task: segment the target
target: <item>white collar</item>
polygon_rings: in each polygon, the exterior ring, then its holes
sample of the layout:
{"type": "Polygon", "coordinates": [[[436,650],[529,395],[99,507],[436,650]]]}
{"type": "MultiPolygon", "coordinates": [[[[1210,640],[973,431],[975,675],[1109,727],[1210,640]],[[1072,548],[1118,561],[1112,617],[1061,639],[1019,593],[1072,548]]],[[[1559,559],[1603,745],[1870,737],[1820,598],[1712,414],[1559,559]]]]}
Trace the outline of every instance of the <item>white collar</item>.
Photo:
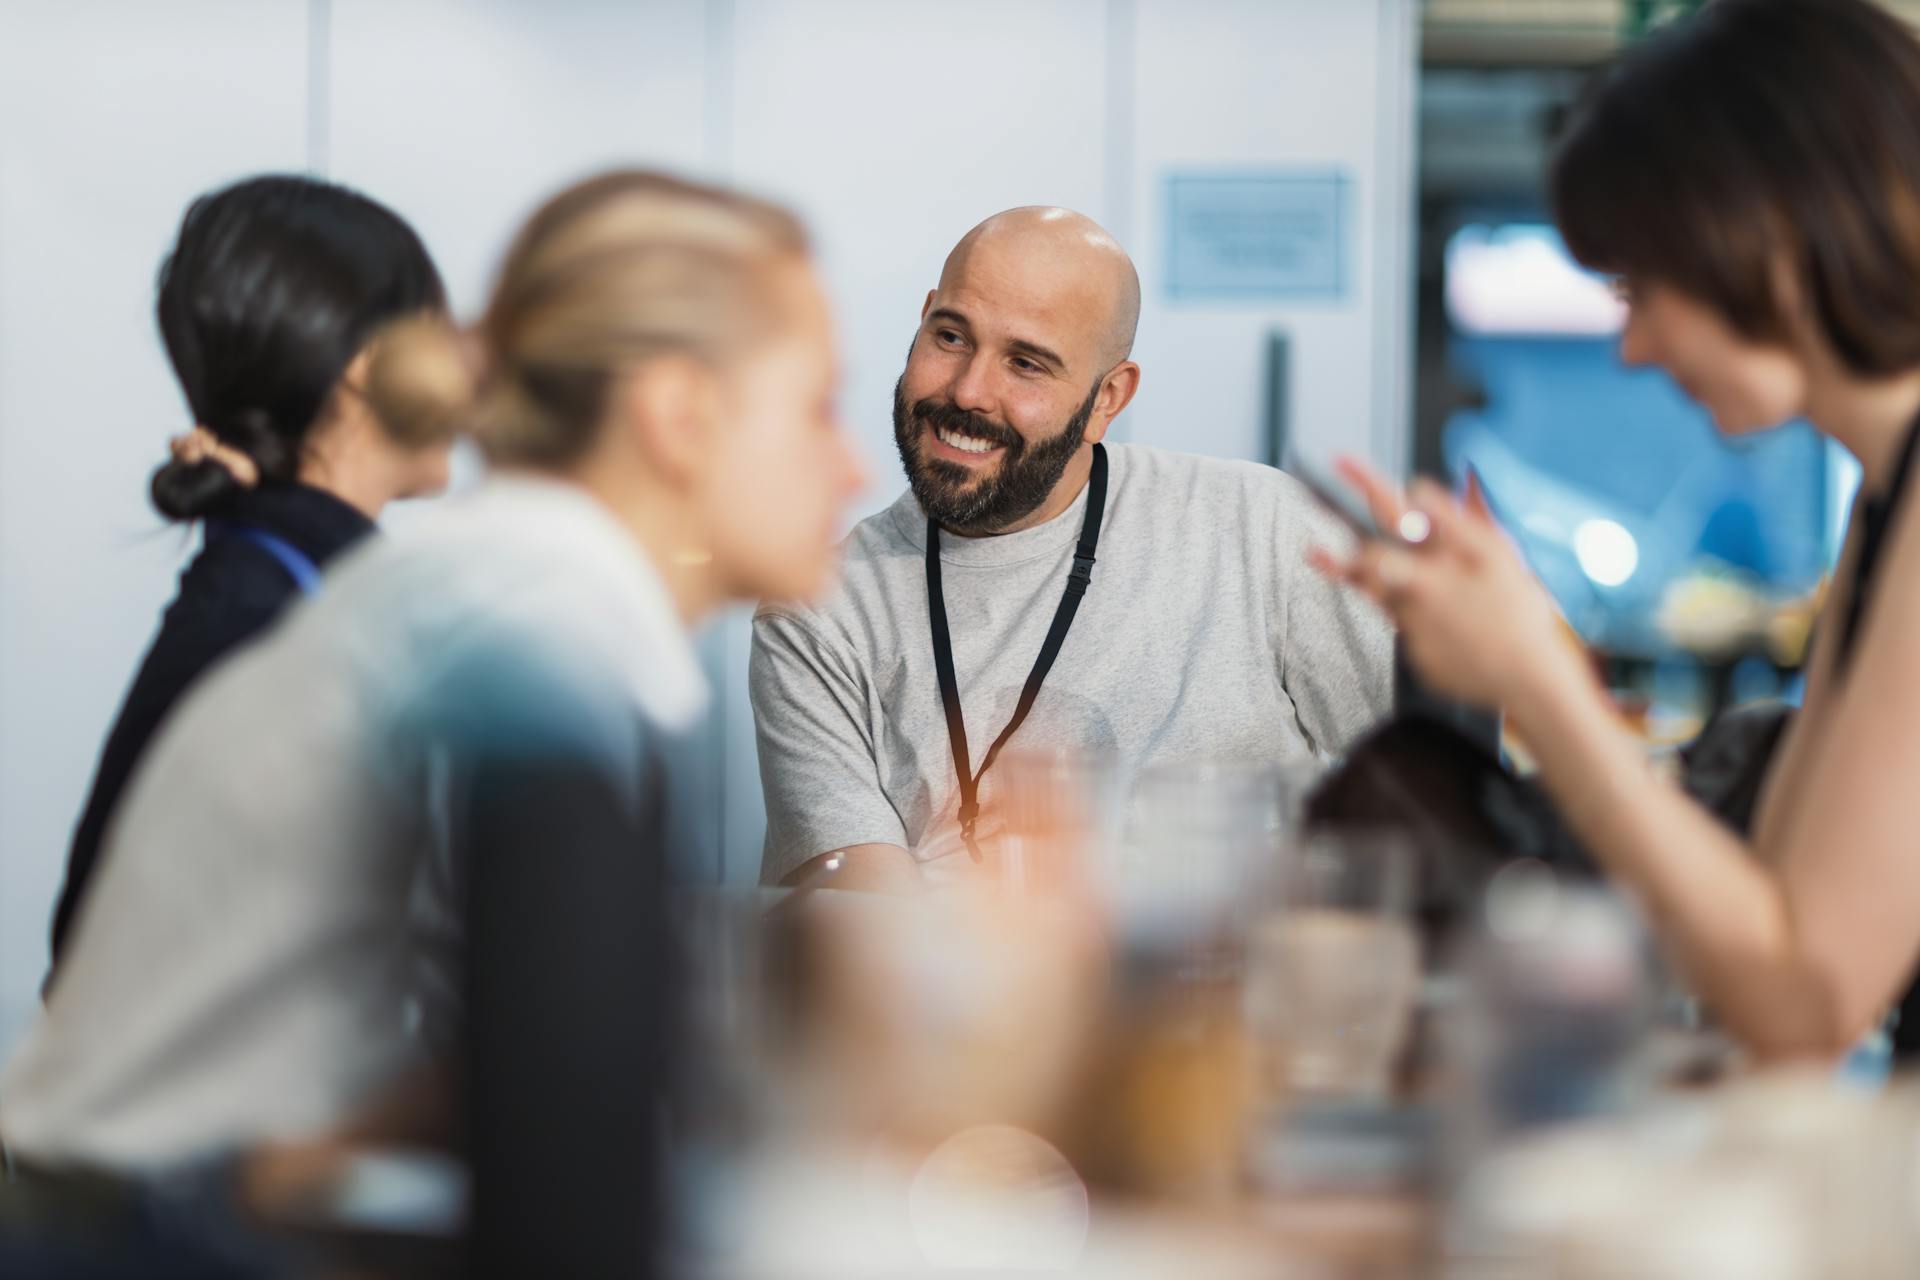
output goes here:
{"type": "Polygon", "coordinates": [[[646,551],[597,499],[577,484],[522,472],[494,472],[468,493],[446,499],[403,534],[407,554],[445,560],[448,576],[487,594],[487,611],[541,633],[561,635],[617,676],[650,720],[671,732],[690,728],[706,709],[711,694],[691,639],[658,569],[646,551]],[[506,581],[524,585],[532,573],[539,590],[498,592],[489,589],[506,581]]]}

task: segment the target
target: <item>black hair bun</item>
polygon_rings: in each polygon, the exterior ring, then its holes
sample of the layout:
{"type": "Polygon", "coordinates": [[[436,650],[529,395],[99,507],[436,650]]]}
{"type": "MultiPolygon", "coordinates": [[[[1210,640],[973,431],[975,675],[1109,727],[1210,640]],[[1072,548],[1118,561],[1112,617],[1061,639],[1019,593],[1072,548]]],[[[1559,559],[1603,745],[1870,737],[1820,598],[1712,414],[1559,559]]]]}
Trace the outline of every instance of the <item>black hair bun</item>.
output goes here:
{"type": "Polygon", "coordinates": [[[211,433],[225,449],[237,450],[251,460],[258,475],[242,476],[217,457],[174,457],[155,471],[150,484],[150,496],[156,508],[170,520],[185,521],[200,519],[218,510],[238,492],[260,481],[290,482],[297,478],[298,458],[284,434],[274,427],[271,415],[260,409],[245,409],[233,415],[211,433]]]}
{"type": "Polygon", "coordinates": [[[189,521],[199,519],[217,510],[241,490],[242,486],[234,473],[221,463],[209,457],[195,461],[173,458],[157,469],[150,482],[150,496],[155,507],[171,521],[189,521]]]}

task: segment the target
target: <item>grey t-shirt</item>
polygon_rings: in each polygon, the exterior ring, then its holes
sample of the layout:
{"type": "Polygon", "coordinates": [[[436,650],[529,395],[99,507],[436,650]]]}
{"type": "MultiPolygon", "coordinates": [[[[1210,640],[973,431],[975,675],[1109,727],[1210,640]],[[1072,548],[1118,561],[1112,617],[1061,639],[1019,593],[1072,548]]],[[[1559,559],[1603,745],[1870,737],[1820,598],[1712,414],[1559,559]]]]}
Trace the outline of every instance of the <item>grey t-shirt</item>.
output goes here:
{"type": "MultiPolygon", "coordinates": [[[[1391,631],[1371,604],[1318,574],[1305,561],[1310,546],[1348,546],[1347,533],[1291,478],[1266,466],[1179,454],[1138,445],[1112,445],[1107,504],[1091,587],[1029,717],[1007,747],[1069,747],[1112,754],[1125,778],[1150,765],[1202,759],[1295,762],[1338,754],[1391,706],[1391,631]]],[[[775,882],[819,854],[867,842],[903,845],[936,877],[967,862],[957,823],[959,787],[937,682],[925,579],[925,516],[910,493],[855,528],[845,544],[841,584],[818,606],[768,605],[756,614],[750,680],[769,825],[762,879],[775,882]]],[[[943,586],[973,768],[1008,722],[1061,599],[1088,501],[1085,490],[1071,508],[1045,524],[1012,534],[973,539],[942,535],[943,586]]],[[[982,803],[992,805],[994,773],[981,784],[982,803]]]]}

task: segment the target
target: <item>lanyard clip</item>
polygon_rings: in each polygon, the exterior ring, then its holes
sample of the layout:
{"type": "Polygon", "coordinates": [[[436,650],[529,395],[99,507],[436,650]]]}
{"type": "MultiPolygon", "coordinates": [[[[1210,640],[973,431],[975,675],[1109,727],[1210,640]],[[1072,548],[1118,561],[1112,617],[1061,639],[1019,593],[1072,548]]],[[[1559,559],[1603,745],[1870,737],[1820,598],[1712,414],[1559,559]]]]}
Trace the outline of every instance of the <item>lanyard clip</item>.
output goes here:
{"type": "Polygon", "coordinates": [[[976,839],[975,832],[979,811],[978,800],[972,797],[966,797],[961,803],[958,814],[962,837],[971,859],[976,863],[982,862],[982,855],[976,839]]]}
{"type": "Polygon", "coordinates": [[[1090,585],[1095,558],[1091,553],[1080,552],[1073,557],[1074,565],[1069,574],[1067,589],[1077,595],[1083,595],[1090,585]]]}

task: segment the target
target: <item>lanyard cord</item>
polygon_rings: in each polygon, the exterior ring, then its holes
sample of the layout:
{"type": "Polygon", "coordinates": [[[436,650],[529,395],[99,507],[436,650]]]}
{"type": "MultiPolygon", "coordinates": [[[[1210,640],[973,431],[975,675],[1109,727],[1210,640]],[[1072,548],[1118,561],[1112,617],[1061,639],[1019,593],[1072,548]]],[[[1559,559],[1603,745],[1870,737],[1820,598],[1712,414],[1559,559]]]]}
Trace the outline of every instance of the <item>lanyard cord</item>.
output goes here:
{"type": "Polygon", "coordinates": [[[971,771],[969,749],[955,673],[949,624],[944,600],[939,553],[939,525],[928,518],[926,565],[930,619],[936,668],[960,792],[959,821],[968,852],[976,863],[982,859],[974,834],[979,811],[978,794],[980,782],[1004,746],[1026,718],[1062,646],[1091,579],[1106,497],[1108,459],[1103,445],[1095,443],[1087,508],[1068,580],[1045,641],[1024,686],[1012,718],[989,749],[977,774],[971,771]]]}
{"type": "Polygon", "coordinates": [[[302,595],[315,595],[321,583],[321,571],[311,558],[287,541],[264,529],[255,526],[208,519],[205,531],[209,540],[232,537],[252,543],[270,555],[292,579],[302,595]]]}

